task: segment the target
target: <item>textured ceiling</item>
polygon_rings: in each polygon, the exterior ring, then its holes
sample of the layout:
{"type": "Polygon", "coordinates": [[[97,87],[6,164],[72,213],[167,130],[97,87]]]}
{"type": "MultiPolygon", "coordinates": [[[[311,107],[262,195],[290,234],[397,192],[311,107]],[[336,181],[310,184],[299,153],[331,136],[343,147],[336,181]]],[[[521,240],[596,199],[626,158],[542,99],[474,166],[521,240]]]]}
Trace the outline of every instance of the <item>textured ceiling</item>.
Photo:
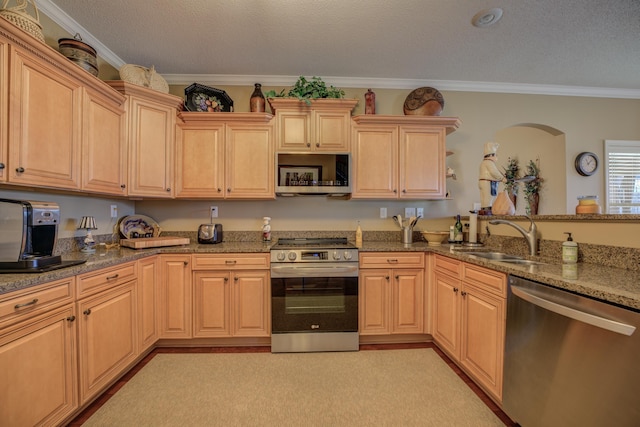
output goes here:
{"type": "Polygon", "coordinates": [[[355,0],[82,0],[39,0],[39,4],[52,2],[123,62],[155,67],[164,75],[194,75],[281,76],[321,76],[330,82],[332,77],[347,80],[415,80],[573,86],[640,90],[640,0],[634,0],[355,0]],[[487,29],[471,26],[472,17],[481,10],[498,6],[504,10],[502,20],[487,29]]]}

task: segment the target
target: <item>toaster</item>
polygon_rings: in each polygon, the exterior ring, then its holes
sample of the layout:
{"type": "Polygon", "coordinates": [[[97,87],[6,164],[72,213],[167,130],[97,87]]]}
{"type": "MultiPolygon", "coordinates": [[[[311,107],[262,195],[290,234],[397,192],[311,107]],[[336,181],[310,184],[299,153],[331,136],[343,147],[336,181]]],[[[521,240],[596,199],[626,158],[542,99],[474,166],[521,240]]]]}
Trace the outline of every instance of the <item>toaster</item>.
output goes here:
{"type": "Polygon", "coordinates": [[[222,224],[200,224],[198,231],[198,242],[202,244],[214,244],[221,243],[223,239],[223,233],[222,224]]]}

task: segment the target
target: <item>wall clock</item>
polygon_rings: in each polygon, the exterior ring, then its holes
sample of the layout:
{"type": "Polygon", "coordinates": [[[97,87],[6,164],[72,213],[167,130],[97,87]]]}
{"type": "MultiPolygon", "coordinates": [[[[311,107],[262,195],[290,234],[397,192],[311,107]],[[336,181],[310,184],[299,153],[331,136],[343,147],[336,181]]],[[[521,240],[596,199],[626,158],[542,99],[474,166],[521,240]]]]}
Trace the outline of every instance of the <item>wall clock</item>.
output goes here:
{"type": "Polygon", "coordinates": [[[575,162],[575,166],[576,170],[580,175],[587,176],[593,175],[597,169],[598,165],[598,159],[597,155],[591,152],[582,152],[576,156],[575,162]]]}

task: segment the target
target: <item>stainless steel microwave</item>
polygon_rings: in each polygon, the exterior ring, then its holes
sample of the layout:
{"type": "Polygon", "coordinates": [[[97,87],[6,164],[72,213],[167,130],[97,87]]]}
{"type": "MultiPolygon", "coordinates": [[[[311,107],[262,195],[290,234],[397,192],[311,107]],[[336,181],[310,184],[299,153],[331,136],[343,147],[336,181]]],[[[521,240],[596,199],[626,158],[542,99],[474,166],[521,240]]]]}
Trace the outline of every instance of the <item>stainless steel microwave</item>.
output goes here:
{"type": "Polygon", "coordinates": [[[351,155],[347,153],[332,154],[328,153],[276,153],[276,178],[275,191],[278,196],[309,195],[324,195],[339,196],[351,194],[351,155]]]}

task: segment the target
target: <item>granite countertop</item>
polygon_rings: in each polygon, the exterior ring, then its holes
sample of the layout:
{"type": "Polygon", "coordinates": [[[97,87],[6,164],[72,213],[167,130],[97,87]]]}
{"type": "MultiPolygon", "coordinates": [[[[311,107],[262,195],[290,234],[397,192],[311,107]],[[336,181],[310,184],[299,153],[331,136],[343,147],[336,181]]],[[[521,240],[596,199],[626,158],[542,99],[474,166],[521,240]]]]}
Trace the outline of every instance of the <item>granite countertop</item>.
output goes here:
{"type": "MultiPolygon", "coordinates": [[[[539,282],[562,289],[624,306],[640,311],[640,271],[609,267],[596,264],[580,263],[572,265],[564,265],[556,260],[537,259],[545,264],[527,265],[508,264],[469,256],[465,251],[454,250],[451,245],[430,246],[425,242],[417,242],[407,246],[399,242],[379,241],[365,241],[360,252],[392,252],[413,251],[438,253],[456,259],[539,282]]],[[[187,245],[138,250],[123,248],[115,248],[89,255],[76,252],[63,256],[63,260],[86,259],[86,263],[79,265],[45,273],[9,274],[0,274],[0,295],[32,286],[80,274],[161,253],[268,253],[271,245],[260,242],[224,242],[216,245],[205,245],[194,243],[187,245]]]]}

